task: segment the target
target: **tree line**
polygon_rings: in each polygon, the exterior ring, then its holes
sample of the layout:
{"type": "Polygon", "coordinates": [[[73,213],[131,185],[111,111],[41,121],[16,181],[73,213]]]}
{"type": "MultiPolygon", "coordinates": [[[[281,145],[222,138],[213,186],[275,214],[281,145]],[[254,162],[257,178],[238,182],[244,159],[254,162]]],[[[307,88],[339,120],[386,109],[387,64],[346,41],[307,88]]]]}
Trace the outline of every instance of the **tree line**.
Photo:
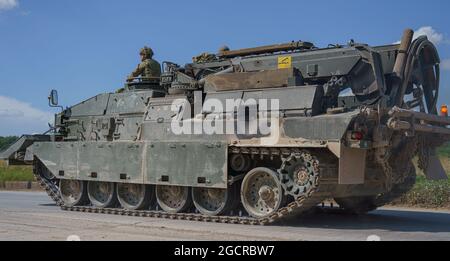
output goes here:
{"type": "Polygon", "coordinates": [[[3,151],[5,149],[17,140],[20,137],[14,136],[5,136],[7,137],[0,136],[0,151],[3,151]]]}

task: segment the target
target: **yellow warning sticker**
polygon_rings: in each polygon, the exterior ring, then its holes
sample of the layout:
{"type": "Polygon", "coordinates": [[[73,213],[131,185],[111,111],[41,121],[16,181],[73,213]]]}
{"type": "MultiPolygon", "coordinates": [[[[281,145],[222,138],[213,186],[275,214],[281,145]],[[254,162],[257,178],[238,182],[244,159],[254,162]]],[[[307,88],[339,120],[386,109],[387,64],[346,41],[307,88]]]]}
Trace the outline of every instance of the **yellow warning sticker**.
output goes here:
{"type": "Polygon", "coordinates": [[[292,61],[292,57],[290,56],[282,56],[278,57],[278,69],[282,69],[291,68],[292,61]]]}

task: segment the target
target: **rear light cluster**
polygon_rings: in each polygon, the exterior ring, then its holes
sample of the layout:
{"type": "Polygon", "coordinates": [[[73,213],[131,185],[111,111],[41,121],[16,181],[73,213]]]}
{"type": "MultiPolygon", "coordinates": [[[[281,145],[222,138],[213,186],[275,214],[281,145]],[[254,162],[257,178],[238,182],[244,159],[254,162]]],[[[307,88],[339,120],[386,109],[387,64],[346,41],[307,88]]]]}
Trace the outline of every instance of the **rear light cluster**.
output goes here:
{"type": "Polygon", "coordinates": [[[354,140],[358,140],[358,141],[363,139],[364,138],[364,134],[360,131],[352,131],[351,135],[351,139],[354,140]]]}

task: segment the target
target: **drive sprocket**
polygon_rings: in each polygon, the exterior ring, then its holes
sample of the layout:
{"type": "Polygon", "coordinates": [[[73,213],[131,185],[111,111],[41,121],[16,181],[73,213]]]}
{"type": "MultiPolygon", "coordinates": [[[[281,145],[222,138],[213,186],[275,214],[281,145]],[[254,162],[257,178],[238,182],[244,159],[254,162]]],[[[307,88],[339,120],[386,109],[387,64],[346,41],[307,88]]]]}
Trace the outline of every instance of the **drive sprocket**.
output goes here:
{"type": "Polygon", "coordinates": [[[278,173],[280,177],[281,184],[286,194],[292,196],[296,199],[307,194],[318,186],[319,170],[319,162],[317,158],[313,156],[307,151],[293,152],[289,156],[282,159],[282,163],[278,173]]]}

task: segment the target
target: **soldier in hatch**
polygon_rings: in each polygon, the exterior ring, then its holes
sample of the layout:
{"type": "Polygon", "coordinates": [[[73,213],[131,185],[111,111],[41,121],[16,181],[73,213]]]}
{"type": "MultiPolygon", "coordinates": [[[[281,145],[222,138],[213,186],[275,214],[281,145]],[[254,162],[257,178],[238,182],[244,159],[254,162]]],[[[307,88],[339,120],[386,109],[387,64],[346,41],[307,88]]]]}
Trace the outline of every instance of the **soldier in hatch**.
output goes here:
{"type": "Polygon", "coordinates": [[[152,59],[154,53],[153,53],[152,49],[146,46],[142,48],[140,52],[141,62],[137,67],[129,76],[127,80],[127,82],[132,82],[135,78],[140,76],[142,79],[156,77],[160,77],[161,75],[161,67],[159,63],[155,60],[152,59]]]}

